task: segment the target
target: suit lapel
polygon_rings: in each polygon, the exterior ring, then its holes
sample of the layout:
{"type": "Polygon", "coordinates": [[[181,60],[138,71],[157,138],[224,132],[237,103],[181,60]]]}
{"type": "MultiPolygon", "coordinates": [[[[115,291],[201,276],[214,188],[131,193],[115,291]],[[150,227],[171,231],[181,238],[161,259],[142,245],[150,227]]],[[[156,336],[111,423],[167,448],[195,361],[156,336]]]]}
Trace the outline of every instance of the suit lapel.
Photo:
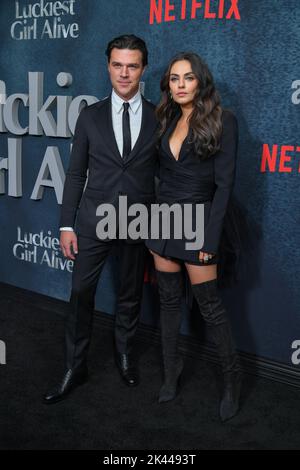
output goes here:
{"type": "Polygon", "coordinates": [[[99,102],[99,109],[98,107],[99,116],[96,123],[98,128],[100,131],[104,142],[109,149],[111,153],[115,160],[117,160],[119,164],[123,162],[122,156],[120,154],[113,129],[112,118],[112,114],[111,95],[103,102],[99,102]]]}

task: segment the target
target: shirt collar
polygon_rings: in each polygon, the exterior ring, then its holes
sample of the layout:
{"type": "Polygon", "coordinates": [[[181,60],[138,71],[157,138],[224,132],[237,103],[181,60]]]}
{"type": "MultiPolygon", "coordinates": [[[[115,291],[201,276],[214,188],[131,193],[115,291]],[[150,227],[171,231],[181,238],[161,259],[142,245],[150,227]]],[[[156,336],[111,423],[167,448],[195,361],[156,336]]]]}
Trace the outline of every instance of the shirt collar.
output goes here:
{"type": "MultiPolygon", "coordinates": [[[[128,102],[130,106],[131,111],[135,114],[138,110],[142,103],[142,97],[140,91],[138,91],[128,102]]],[[[113,88],[112,93],[112,105],[116,113],[120,113],[123,109],[123,105],[124,101],[115,91],[113,88]]]]}

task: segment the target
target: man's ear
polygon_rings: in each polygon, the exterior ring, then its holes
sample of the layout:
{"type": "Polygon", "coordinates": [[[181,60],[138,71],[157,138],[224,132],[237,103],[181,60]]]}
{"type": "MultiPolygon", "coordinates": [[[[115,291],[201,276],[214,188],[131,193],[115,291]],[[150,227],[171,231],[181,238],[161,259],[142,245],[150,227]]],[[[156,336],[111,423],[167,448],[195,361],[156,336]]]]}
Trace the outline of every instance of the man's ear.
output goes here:
{"type": "Polygon", "coordinates": [[[143,76],[147,68],[147,65],[145,65],[143,69],[141,77],[142,76],[143,76]]]}

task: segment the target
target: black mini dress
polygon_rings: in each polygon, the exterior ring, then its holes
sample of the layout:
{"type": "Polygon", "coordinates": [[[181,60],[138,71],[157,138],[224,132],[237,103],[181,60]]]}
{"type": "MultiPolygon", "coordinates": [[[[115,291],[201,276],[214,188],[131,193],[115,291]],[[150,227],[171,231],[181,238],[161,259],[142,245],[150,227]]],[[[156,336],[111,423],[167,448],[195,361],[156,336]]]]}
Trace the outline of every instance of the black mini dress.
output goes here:
{"type": "Polygon", "coordinates": [[[222,131],[219,151],[213,155],[204,159],[195,152],[194,146],[191,142],[191,130],[183,142],[177,161],[170,150],[169,140],[181,115],[181,111],[173,118],[167,130],[161,139],[159,149],[159,183],[157,191],[157,204],[165,203],[170,206],[175,203],[179,204],[183,208],[183,204],[190,203],[192,207],[190,225],[196,230],[196,204],[204,204],[204,243],[200,249],[186,249],[186,243],[192,241],[184,237],[184,230],[181,239],[175,239],[172,235],[167,239],[162,236],[156,239],[150,237],[146,242],[146,246],[154,252],[164,257],[197,265],[217,264],[220,259],[220,248],[224,249],[222,255],[224,259],[224,251],[237,253],[239,249],[239,220],[237,210],[233,203],[232,192],[235,176],[238,136],[238,129],[237,120],[232,112],[228,110],[223,110],[222,117],[222,131]],[[199,260],[199,250],[213,255],[212,259],[204,263],[199,260]]]}

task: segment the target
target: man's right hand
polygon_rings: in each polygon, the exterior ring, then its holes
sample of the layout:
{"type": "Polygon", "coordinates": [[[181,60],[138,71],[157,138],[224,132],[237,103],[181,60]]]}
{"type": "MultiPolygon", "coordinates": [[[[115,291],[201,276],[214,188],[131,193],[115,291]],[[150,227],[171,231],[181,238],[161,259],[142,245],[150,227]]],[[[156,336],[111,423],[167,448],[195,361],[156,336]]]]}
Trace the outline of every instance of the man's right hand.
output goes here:
{"type": "Polygon", "coordinates": [[[78,254],[78,248],[77,237],[74,231],[61,231],[60,240],[60,245],[62,252],[64,256],[73,260],[75,260],[75,258],[74,254],[78,254]]]}

